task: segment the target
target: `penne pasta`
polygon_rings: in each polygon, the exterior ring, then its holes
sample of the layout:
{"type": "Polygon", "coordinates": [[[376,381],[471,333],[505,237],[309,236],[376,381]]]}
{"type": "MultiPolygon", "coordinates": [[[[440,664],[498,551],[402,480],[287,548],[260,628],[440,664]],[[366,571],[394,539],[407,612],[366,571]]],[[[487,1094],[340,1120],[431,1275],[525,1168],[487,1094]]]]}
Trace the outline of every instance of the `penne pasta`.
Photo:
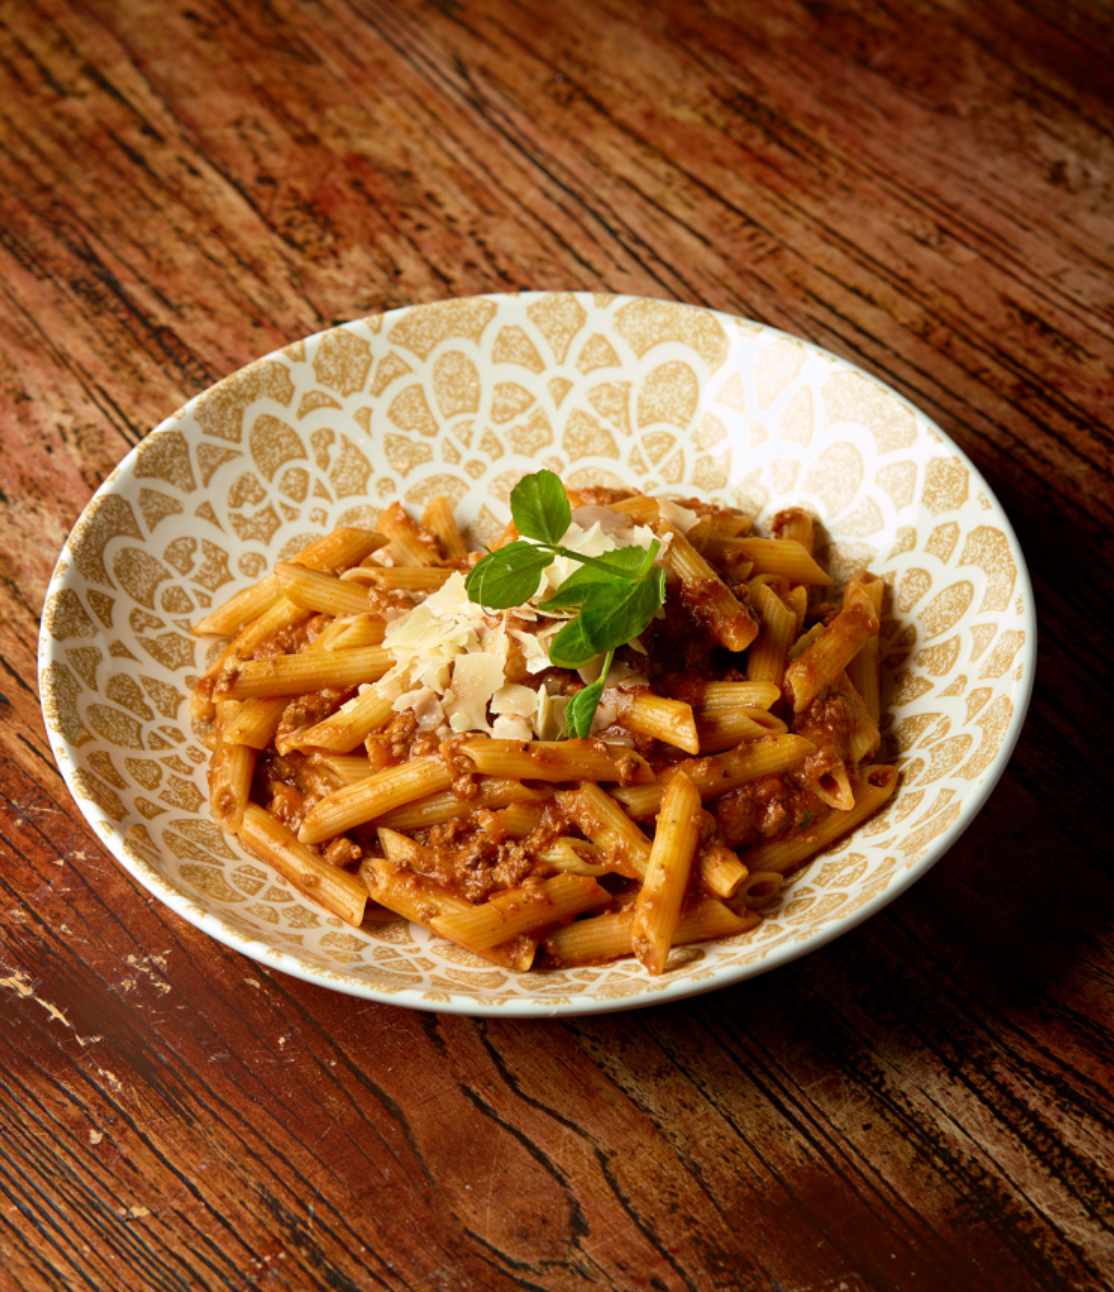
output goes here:
{"type": "Polygon", "coordinates": [[[843,761],[833,759],[816,778],[811,787],[821,802],[834,809],[841,811],[850,811],[854,806],[855,799],[847,766],[843,761]]]}
{"type": "Polygon", "coordinates": [[[752,573],[780,575],[788,579],[791,583],[825,587],[831,585],[832,580],[817,563],[808,550],[796,539],[772,539],[747,537],[733,541],[735,551],[753,563],[752,573]]]}
{"type": "Polygon", "coordinates": [[[232,638],[212,657],[190,701],[193,717],[208,723],[210,806],[215,822],[348,924],[398,915],[504,969],[518,972],[633,955],[649,975],[666,973],[674,945],[748,934],[780,890],[783,877],[884,803],[897,782],[894,768],[867,766],[880,744],[877,636],[884,584],[864,571],[847,584],[837,610],[817,599],[809,628],[809,590],[832,582],[814,559],[815,527],[809,513],[790,507],[775,515],[773,539],[752,535],[750,517],[725,507],[586,488],[571,491],[544,471],[527,476],[510,494],[514,518],[489,556],[469,552],[447,498],[433,497],[418,522],[396,501],[380,513],[377,530],[341,529],[322,537],[204,618],[196,627],[232,638]],[[603,687],[612,666],[619,683],[603,687]]]}
{"type": "Polygon", "coordinates": [[[330,636],[324,647],[333,650],[382,645],[387,625],[380,616],[371,614],[361,614],[337,623],[335,635],[330,636]]]}
{"type": "Polygon", "coordinates": [[[780,687],[771,682],[746,681],[742,682],[711,682],[704,685],[701,703],[701,711],[706,714],[723,710],[735,710],[739,708],[756,708],[769,709],[781,696],[780,687]]]}
{"type": "Polygon", "coordinates": [[[783,599],[786,605],[793,611],[795,618],[795,628],[793,636],[794,642],[799,636],[802,630],[808,607],[808,592],[806,587],[802,585],[797,585],[790,590],[783,599]]]}
{"type": "Polygon", "coordinates": [[[301,842],[310,844],[323,842],[344,833],[352,828],[375,820],[396,807],[437,791],[448,789],[454,778],[453,770],[439,757],[427,757],[389,768],[346,786],[318,802],[306,816],[298,835],[301,842]]]}
{"type": "Polygon", "coordinates": [[[779,871],[749,871],[738,887],[731,902],[732,908],[737,909],[741,906],[754,910],[767,906],[777,899],[784,882],[784,877],[779,871]]]}
{"type": "MultiPolygon", "coordinates": [[[[432,919],[438,916],[459,913],[470,908],[467,902],[427,877],[416,874],[389,860],[370,858],[361,863],[360,876],[370,896],[381,905],[412,922],[430,929],[432,919]]],[[[537,943],[531,938],[520,936],[498,946],[474,952],[484,958],[502,966],[522,972],[531,968],[537,943]]]]}
{"type": "Polygon", "coordinates": [[[879,632],[879,620],[869,605],[856,601],[842,610],[836,617],[786,669],[785,680],[792,693],[794,712],[800,713],[824,690],[832,685],[865,642],[879,632]]]}
{"type": "Polygon", "coordinates": [[[809,513],[798,507],[790,507],[781,510],[774,515],[770,525],[774,539],[797,542],[810,556],[814,553],[815,531],[813,519],[809,513]]]}
{"type": "Polygon", "coordinates": [[[557,802],[565,814],[600,851],[610,869],[621,875],[637,879],[643,879],[650,859],[651,843],[641,829],[614,799],[597,785],[587,782],[576,790],[557,792],[557,802]]]}
{"type": "Polygon", "coordinates": [[[699,792],[683,771],[678,770],[671,777],[664,793],[649,861],[636,901],[631,933],[632,948],[639,961],[652,975],[663,972],[677,923],[692,864],[701,835],[701,800],[699,792]]]}
{"type": "Polygon", "coordinates": [[[564,874],[500,893],[484,903],[465,910],[437,916],[429,922],[433,930],[470,949],[482,951],[524,934],[531,934],[610,902],[612,896],[591,877],[564,874]]]}
{"type": "Polygon", "coordinates": [[[384,696],[373,687],[369,687],[366,691],[350,700],[327,718],[293,735],[286,743],[287,748],[317,748],[344,754],[363,744],[369,735],[380,730],[393,717],[392,700],[384,696]]]}
{"type": "Polygon", "coordinates": [[[456,523],[451,504],[448,498],[441,494],[431,499],[422,517],[421,525],[436,537],[444,559],[453,561],[465,558],[468,554],[464,539],[456,523]]]}
{"type": "Polygon", "coordinates": [[[375,570],[362,569],[358,574],[374,587],[390,591],[397,590],[429,592],[442,587],[452,574],[453,570],[437,567],[400,566],[375,570]]]}
{"type": "Polygon", "coordinates": [[[741,604],[712,567],[676,528],[664,524],[661,530],[672,538],[664,559],[666,567],[682,581],[682,597],[693,612],[706,623],[710,633],[730,651],[742,651],[751,644],[758,632],[758,625],[754,618],[741,604]]]}
{"type": "Polygon", "coordinates": [[[367,887],[355,876],[325,861],[299,842],[292,832],[257,804],[250,804],[245,810],[239,833],[240,839],[250,850],[277,870],[302,893],[351,925],[360,926],[366,907],[367,887]]]}
{"type": "MultiPolygon", "coordinates": [[[[798,766],[816,747],[811,741],[796,735],[770,737],[745,744],[725,753],[679,764],[705,799],[717,797],[753,780],[798,766]]],[[[649,784],[621,787],[613,791],[614,797],[620,801],[633,818],[641,819],[654,815],[660,807],[666,785],[660,780],[649,784]]]]}
{"type": "MultiPolygon", "coordinates": [[[[879,640],[877,635],[871,635],[846,666],[847,677],[862,701],[869,716],[876,725],[881,714],[881,702],[879,682],[879,640]]],[[[851,582],[845,591],[844,604],[868,599],[870,608],[876,617],[881,618],[883,597],[885,586],[883,579],[870,577],[863,573],[851,582]]]]}
{"type": "Polygon", "coordinates": [[[251,784],[257,757],[256,750],[247,745],[230,744],[219,738],[209,771],[210,808],[214,820],[221,829],[229,833],[238,833],[248,804],[251,784]]]}
{"type": "Polygon", "coordinates": [[[768,584],[751,581],[751,603],[757,608],[762,620],[762,627],[748,654],[747,675],[750,680],[768,682],[780,687],[784,673],[788,651],[797,634],[797,619],[795,613],[768,584]]]}
{"type": "Polygon", "coordinates": [[[478,817],[479,826],[500,840],[507,838],[528,838],[540,825],[545,811],[543,803],[519,803],[509,805],[478,817]]]}
{"type": "Polygon", "coordinates": [[[612,749],[603,742],[594,740],[534,741],[525,742],[497,739],[474,739],[461,744],[461,750],[481,773],[494,776],[551,781],[616,781],[635,783],[653,781],[653,773],[643,758],[632,751],[621,747],[612,749]]]}
{"type": "MultiPolygon", "coordinates": [[[[632,953],[634,910],[599,915],[578,921],[548,935],[545,940],[546,953],[556,968],[605,962],[632,953]]],[[[673,946],[742,934],[752,930],[762,921],[756,910],[736,912],[717,899],[705,898],[682,912],[672,937],[673,946]]]]}
{"type": "Polygon", "coordinates": [[[539,849],[539,858],[557,872],[585,875],[596,877],[609,873],[610,867],[599,862],[600,850],[588,842],[565,837],[561,837],[539,849]]]}
{"type": "Polygon", "coordinates": [[[734,747],[744,742],[760,739],[766,736],[785,734],[788,729],[784,721],[773,716],[766,710],[747,706],[733,711],[726,710],[701,714],[696,721],[699,735],[699,753],[704,754],[718,752],[734,747]]]}
{"type": "Polygon", "coordinates": [[[490,810],[518,804],[530,804],[541,803],[553,797],[554,789],[525,786],[520,780],[495,777],[479,777],[476,783],[476,792],[473,797],[465,799],[448,790],[427,795],[383,814],[379,823],[395,830],[424,829],[466,816],[470,813],[481,809],[490,810]]]}
{"type": "MultiPolygon", "coordinates": [[[[870,761],[878,750],[881,740],[878,724],[865,701],[851,681],[848,673],[844,672],[835,681],[832,691],[837,691],[843,696],[851,716],[849,739],[851,759],[856,765],[870,761]]],[[[868,640],[867,647],[873,643],[868,640]]],[[[875,644],[878,639],[871,639],[875,644]]]]}
{"type": "Polygon", "coordinates": [[[693,754],[698,753],[700,748],[696,724],[691,706],[681,701],[653,695],[645,692],[636,692],[626,697],[620,707],[619,722],[629,730],[649,736],[693,754]]]}
{"type": "Polygon", "coordinates": [[[425,535],[397,501],[391,503],[381,516],[378,525],[379,531],[388,538],[393,552],[397,554],[400,563],[407,566],[422,566],[433,565],[439,559],[436,542],[432,535],[425,535]]]}
{"type": "Polygon", "coordinates": [[[248,661],[238,666],[230,679],[220,683],[217,694],[223,698],[244,699],[258,697],[291,696],[327,689],[348,689],[363,683],[374,682],[390,669],[393,662],[388,652],[379,646],[348,650],[308,652],[297,655],[283,655],[248,661]]]}
{"type": "Polygon", "coordinates": [[[376,769],[372,766],[366,754],[336,754],[325,752],[316,752],[313,757],[313,762],[316,767],[323,768],[330,773],[338,785],[351,785],[367,779],[374,774],[376,769]]]}
{"type": "Polygon", "coordinates": [[[240,705],[238,714],[221,730],[221,738],[226,744],[248,746],[256,750],[265,749],[274,739],[287,703],[286,698],[272,699],[249,699],[240,705]]]}
{"type": "Polygon", "coordinates": [[[275,574],[281,591],[290,601],[304,609],[336,616],[358,615],[368,611],[367,593],[358,587],[341,579],[295,565],[279,563],[276,567],[275,574]]]}
{"type": "Polygon", "coordinates": [[[713,844],[700,850],[697,868],[701,887],[707,892],[721,898],[730,898],[735,896],[748,875],[748,870],[732,849],[722,844],[713,844]]]}
{"type": "MultiPolygon", "coordinates": [[[[235,636],[274,605],[282,595],[276,576],[273,572],[213,610],[192,627],[195,635],[235,636]]],[[[383,536],[364,530],[342,527],[306,546],[293,559],[294,563],[317,571],[332,572],[356,564],[388,541],[383,536]]]]}

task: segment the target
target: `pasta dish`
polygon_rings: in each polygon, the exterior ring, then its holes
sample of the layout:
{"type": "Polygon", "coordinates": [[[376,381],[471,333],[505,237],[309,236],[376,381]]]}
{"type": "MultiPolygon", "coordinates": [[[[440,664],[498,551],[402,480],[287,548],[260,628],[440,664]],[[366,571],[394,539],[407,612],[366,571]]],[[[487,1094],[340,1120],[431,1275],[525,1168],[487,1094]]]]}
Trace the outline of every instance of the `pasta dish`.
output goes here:
{"type": "Polygon", "coordinates": [[[513,521],[491,553],[469,551],[446,498],[433,499],[418,522],[393,502],[374,531],[344,527],[322,537],[205,617],[193,631],[229,637],[194,689],[192,717],[208,726],[210,802],[214,820],[314,901],[354,926],[373,914],[402,916],[500,966],[519,970],[595,963],[633,954],[650,973],[662,973],[672,946],[746,934],[758,924],[789,874],[878,809],[896,789],[896,768],[872,763],[879,746],[878,637],[884,582],[862,571],[835,598],[831,580],[815,559],[813,519],[799,507],[777,513],[768,538],[751,534],[751,517],[723,506],[599,488],[572,492],[544,470],[526,477],[511,494],[513,521]]]}

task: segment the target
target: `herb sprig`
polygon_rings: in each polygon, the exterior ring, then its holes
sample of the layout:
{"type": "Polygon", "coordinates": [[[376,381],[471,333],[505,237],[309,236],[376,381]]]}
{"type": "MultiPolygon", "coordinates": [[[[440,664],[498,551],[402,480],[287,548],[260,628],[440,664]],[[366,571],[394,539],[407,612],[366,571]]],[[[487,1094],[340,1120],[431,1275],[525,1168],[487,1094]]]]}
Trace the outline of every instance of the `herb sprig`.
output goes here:
{"type": "Polygon", "coordinates": [[[545,613],[570,615],[570,621],[555,637],[548,652],[554,665],[577,669],[603,653],[606,657],[599,679],[573,697],[566,713],[567,730],[574,736],[588,736],[615,651],[642,633],[665,602],[665,572],[654,563],[661,546],[656,538],[648,549],[630,545],[597,557],[583,555],[560,545],[571,521],[571,508],[561,480],[551,471],[541,470],[523,478],[510,493],[512,519],[523,538],[485,556],[468,574],[465,585],[470,600],[492,610],[520,606],[536,593],[542,573],[560,555],[581,563],[553,597],[538,606],[545,613]]]}

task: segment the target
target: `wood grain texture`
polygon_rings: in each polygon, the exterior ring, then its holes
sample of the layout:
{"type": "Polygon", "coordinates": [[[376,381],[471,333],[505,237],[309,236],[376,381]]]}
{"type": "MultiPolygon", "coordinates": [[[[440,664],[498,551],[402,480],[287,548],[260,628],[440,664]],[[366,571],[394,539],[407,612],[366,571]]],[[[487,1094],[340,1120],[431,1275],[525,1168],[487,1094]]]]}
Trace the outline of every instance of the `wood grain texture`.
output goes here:
{"type": "Polygon", "coordinates": [[[1114,20],[1100,0],[910,0],[906,3],[581,0],[0,0],[0,1291],[144,1289],[776,1289],[786,1291],[1100,1289],[1114,1282],[1114,883],[1104,809],[1111,672],[1093,665],[1114,597],[1110,412],[1114,390],[1114,20]],[[460,1020],[353,1001],[268,971],[219,946],[150,899],[101,849],[53,768],[33,684],[39,611],[55,555],[91,493],[132,445],[184,400],[261,353],[333,323],[403,304],[519,287],[612,290],[697,302],[782,326],[858,363],[919,403],[973,457],[1010,513],[1030,562],[1041,619],[1041,661],[1032,713],[1007,775],[965,837],[917,887],[852,935],[776,973],[686,1004],[561,1023],[460,1020]]]}

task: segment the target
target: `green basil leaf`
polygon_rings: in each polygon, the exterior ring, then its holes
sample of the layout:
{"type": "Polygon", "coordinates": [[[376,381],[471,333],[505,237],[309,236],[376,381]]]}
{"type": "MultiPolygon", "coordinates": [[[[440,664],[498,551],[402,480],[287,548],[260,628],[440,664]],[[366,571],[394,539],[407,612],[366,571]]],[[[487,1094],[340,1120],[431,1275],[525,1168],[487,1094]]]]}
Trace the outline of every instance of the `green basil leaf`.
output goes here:
{"type": "Polygon", "coordinates": [[[593,585],[581,606],[580,615],[576,621],[586,646],[596,654],[624,645],[640,634],[653,619],[662,604],[661,582],[654,576],[647,579],[607,585],[593,585]]]}
{"type": "Polygon", "coordinates": [[[557,544],[567,531],[571,520],[571,508],[564,488],[558,476],[548,470],[542,470],[526,476],[515,486],[510,495],[512,515],[519,532],[524,537],[550,544],[557,544]]]}
{"type": "Polygon", "coordinates": [[[569,735],[576,738],[586,738],[590,735],[593,719],[601,698],[603,689],[603,675],[598,680],[580,691],[573,697],[566,709],[565,719],[569,735]]]}
{"type": "Polygon", "coordinates": [[[465,581],[465,588],[471,601],[486,608],[503,609],[521,606],[537,592],[542,573],[552,561],[552,555],[529,543],[515,542],[492,553],[479,562],[470,572],[465,581]]]}
{"type": "Polygon", "coordinates": [[[566,708],[566,726],[569,736],[584,738],[590,737],[593,720],[602,696],[605,680],[612,666],[614,650],[608,650],[603,661],[599,678],[574,696],[566,708]]]}
{"type": "Polygon", "coordinates": [[[635,544],[591,557],[558,545],[557,553],[583,563],[584,568],[592,568],[623,578],[634,577],[644,573],[646,550],[635,544]]]}
{"type": "MultiPolygon", "coordinates": [[[[656,540],[649,551],[633,545],[590,559],[591,563],[583,564],[568,577],[551,599],[539,607],[544,610],[556,610],[580,605],[588,593],[589,585],[622,583],[634,578],[644,577],[649,572],[660,544],[656,540]]],[[[561,553],[582,561],[587,558],[560,548],[561,553]]]]}
{"type": "Polygon", "coordinates": [[[567,624],[556,636],[550,645],[549,654],[551,662],[558,667],[569,668],[579,668],[601,653],[584,640],[579,617],[567,624]]]}
{"type": "Polygon", "coordinates": [[[547,601],[539,604],[539,609],[546,611],[562,609],[581,605],[588,592],[589,586],[595,584],[613,585],[616,581],[616,576],[607,570],[602,570],[595,566],[584,565],[575,570],[562,584],[559,590],[547,601]]]}

